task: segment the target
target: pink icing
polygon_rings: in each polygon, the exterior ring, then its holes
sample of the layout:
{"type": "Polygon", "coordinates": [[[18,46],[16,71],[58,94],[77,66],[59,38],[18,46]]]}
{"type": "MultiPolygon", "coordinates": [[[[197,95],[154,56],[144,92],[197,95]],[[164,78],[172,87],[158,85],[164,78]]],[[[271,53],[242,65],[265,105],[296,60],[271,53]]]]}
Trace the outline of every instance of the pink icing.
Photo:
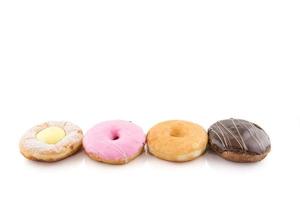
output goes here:
{"type": "Polygon", "coordinates": [[[127,121],[117,120],[112,121],[108,121],[100,123],[96,125],[88,131],[83,140],[83,144],[84,148],[87,153],[92,153],[104,159],[109,160],[127,160],[134,155],[144,147],[145,141],[146,136],[141,128],[133,123],[127,121]]]}

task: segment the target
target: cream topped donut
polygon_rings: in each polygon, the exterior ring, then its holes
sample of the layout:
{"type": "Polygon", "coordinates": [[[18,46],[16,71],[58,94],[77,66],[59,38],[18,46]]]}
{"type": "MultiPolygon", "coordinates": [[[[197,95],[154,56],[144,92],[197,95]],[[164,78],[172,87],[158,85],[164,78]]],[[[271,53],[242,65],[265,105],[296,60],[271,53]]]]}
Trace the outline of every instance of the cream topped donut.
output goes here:
{"type": "Polygon", "coordinates": [[[111,164],[123,164],[127,163],[135,158],[142,153],[144,149],[145,139],[145,135],[142,129],[138,126],[131,122],[127,121],[117,120],[107,121],[98,124],[91,128],[84,137],[83,142],[83,146],[85,151],[89,157],[95,160],[111,164]]]}
{"type": "Polygon", "coordinates": [[[24,136],[22,137],[19,145],[21,153],[27,158],[31,160],[45,161],[50,162],[57,161],[65,158],[73,154],[79,150],[82,144],[82,137],[83,139],[82,131],[79,127],[75,125],[70,122],[60,121],[50,121],[39,125],[35,126],[26,132],[24,136]]]}

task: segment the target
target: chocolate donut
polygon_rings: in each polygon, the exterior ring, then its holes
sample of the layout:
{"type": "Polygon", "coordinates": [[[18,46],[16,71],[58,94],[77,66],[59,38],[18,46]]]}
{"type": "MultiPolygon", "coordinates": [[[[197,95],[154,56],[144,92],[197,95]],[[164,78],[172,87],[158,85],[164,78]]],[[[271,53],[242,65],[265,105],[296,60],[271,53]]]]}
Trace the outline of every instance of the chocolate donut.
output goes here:
{"type": "Polygon", "coordinates": [[[235,119],[231,118],[231,119],[222,120],[215,123],[211,126],[208,131],[209,141],[209,145],[212,150],[222,157],[228,160],[236,162],[256,162],[261,160],[265,158],[270,151],[271,147],[270,140],[267,134],[262,128],[255,124],[251,122],[245,120],[239,119],[235,119]]]}

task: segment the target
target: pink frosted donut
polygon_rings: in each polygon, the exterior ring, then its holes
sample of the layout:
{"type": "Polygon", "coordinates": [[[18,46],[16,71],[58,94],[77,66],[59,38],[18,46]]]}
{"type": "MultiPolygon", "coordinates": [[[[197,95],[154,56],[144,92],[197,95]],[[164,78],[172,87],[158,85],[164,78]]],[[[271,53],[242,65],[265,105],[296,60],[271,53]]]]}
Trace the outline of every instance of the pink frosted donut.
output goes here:
{"type": "Polygon", "coordinates": [[[108,121],[100,123],[91,128],[84,137],[83,142],[83,146],[88,156],[93,159],[99,161],[112,164],[124,164],[132,160],[142,153],[144,149],[145,141],[145,135],[142,129],[138,126],[131,122],[127,121],[117,120],[112,121],[108,121]]]}

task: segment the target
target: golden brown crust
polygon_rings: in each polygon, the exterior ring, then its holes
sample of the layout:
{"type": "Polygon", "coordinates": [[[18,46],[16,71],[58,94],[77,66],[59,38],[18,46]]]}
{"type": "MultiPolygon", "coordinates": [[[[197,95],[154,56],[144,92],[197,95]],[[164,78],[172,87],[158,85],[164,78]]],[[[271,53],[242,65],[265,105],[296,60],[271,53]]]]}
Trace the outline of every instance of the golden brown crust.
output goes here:
{"type": "Polygon", "coordinates": [[[82,131],[79,127],[69,122],[64,122],[51,121],[38,125],[30,129],[22,138],[19,144],[20,151],[22,155],[28,159],[36,161],[52,162],[61,160],[75,153],[81,149],[83,136],[82,131]],[[40,141],[36,139],[36,134],[42,130],[51,126],[56,126],[61,128],[65,130],[66,136],[62,140],[55,144],[47,144],[40,141]]]}
{"type": "Polygon", "coordinates": [[[223,158],[230,161],[243,163],[256,162],[263,160],[267,155],[270,152],[268,151],[262,154],[255,154],[239,153],[227,151],[220,153],[216,151],[215,152],[223,158]]]}
{"type": "Polygon", "coordinates": [[[82,146],[80,143],[79,145],[69,146],[71,147],[66,147],[66,151],[60,154],[54,153],[50,153],[46,155],[36,155],[38,156],[33,155],[30,151],[29,152],[26,148],[20,147],[20,151],[23,156],[30,160],[36,161],[53,162],[57,161],[62,160],[74,154],[80,150],[82,146]]]}
{"type": "Polygon", "coordinates": [[[120,165],[125,164],[133,160],[137,157],[144,152],[144,147],[142,147],[137,153],[127,159],[117,160],[110,160],[104,159],[95,154],[86,152],[85,150],[85,152],[90,158],[96,161],[102,162],[104,163],[116,165],[120,165]]]}
{"type": "MultiPolygon", "coordinates": [[[[150,154],[160,159],[171,162],[183,163],[184,162],[191,161],[198,157],[202,156],[206,153],[206,149],[204,149],[204,151],[198,156],[194,157],[190,156],[192,157],[187,157],[187,159],[185,160],[179,160],[175,159],[177,158],[173,159],[169,157],[165,157],[165,156],[163,157],[158,156],[160,155],[154,155],[152,152],[148,151],[149,153],[150,154]]],[[[149,150],[149,147],[148,148],[149,150]]]]}
{"type": "Polygon", "coordinates": [[[170,161],[179,162],[183,162],[192,160],[204,153],[207,145],[208,137],[206,131],[202,127],[197,124],[191,122],[179,120],[171,120],[169,121],[161,122],[150,129],[147,135],[147,141],[148,151],[153,155],[161,159],[170,161]]]}

